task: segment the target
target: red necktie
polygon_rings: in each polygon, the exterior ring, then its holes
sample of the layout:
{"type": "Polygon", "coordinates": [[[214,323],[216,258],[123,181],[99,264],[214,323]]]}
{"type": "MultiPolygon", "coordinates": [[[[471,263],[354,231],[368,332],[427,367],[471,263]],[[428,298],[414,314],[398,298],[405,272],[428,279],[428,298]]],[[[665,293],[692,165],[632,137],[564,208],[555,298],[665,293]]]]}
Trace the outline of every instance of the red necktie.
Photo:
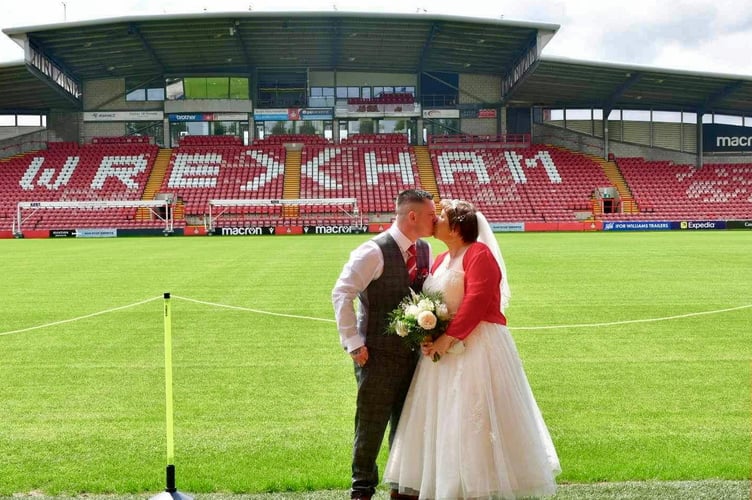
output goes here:
{"type": "Polygon", "coordinates": [[[417,270],[416,247],[414,243],[407,249],[408,257],[406,263],[407,268],[410,280],[412,282],[414,281],[417,275],[417,270]]]}

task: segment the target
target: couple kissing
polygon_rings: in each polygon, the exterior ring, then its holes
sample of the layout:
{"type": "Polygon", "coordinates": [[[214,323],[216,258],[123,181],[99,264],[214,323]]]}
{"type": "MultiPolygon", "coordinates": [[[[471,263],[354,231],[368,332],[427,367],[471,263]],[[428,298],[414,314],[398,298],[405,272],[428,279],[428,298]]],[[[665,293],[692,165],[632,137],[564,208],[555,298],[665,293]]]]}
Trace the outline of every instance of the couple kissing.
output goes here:
{"type": "Polygon", "coordinates": [[[377,459],[387,427],[390,452],[382,480],[389,485],[391,498],[449,499],[510,498],[550,495],[556,491],[555,476],[561,471],[557,454],[529,385],[503,312],[511,297],[504,260],[488,221],[469,201],[445,200],[437,207],[430,193],[415,188],[401,192],[396,199],[395,220],[389,229],[353,249],[332,291],[332,300],[342,347],[353,360],[357,390],[352,466],[351,498],[371,499],[379,483],[377,459]],[[397,335],[384,335],[388,316],[412,290],[442,293],[452,318],[445,332],[418,351],[409,348],[397,335]],[[432,260],[430,245],[420,239],[432,235],[446,245],[447,250],[432,260]],[[466,349],[449,351],[460,340],[466,349]]]}

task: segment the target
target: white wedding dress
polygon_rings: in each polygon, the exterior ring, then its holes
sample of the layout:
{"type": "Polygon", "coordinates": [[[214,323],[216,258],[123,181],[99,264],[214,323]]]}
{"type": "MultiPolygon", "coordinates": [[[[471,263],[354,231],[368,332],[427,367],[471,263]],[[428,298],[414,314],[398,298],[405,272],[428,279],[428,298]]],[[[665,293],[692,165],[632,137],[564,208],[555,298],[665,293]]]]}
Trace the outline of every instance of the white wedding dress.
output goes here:
{"type": "MultiPolygon", "coordinates": [[[[444,500],[469,499],[510,499],[554,494],[556,488],[555,477],[560,471],[559,461],[551,439],[529,385],[513,339],[505,326],[482,321],[464,341],[464,350],[454,348],[436,363],[424,356],[420,360],[407,397],[384,474],[384,480],[402,493],[414,495],[419,493],[421,499],[444,500]]],[[[435,273],[427,278],[423,291],[441,291],[451,313],[455,313],[464,297],[464,273],[460,257],[451,262],[447,256],[435,273]]]]}

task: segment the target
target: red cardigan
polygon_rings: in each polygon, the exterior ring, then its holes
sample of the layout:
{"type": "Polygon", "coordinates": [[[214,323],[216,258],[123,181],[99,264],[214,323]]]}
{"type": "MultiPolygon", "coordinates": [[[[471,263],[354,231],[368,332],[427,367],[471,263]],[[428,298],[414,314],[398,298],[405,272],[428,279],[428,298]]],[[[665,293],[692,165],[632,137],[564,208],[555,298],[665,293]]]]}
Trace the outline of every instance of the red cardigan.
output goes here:
{"type": "MultiPolygon", "coordinates": [[[[481,321],[506,325],[506,319],[500,310],[500,293],[501,271],[490,249],[482,243],[475,242],[467,249],[463,259],[464,281],[464,297],[460,306],[449,325],[446,334],[461,340],[467,337],[481,321]]],[[[449,253],[445,252],[438,256],[432,268],[433,273],[449,253]]]]}

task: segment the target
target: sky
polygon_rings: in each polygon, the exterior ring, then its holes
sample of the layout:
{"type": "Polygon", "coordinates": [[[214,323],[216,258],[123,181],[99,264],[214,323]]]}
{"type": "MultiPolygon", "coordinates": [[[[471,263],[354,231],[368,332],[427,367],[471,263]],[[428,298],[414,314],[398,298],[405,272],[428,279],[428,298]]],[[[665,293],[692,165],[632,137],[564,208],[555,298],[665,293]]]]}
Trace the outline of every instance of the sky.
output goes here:
{"type": "MultiPolygon", "coordinates": [[[[748,54],[752,41],[752,9],[742,8],[745,3],[737,0],[676,0],[669,2],[650,0],[397,0],[189,0],[175,1],[119,0],[112,2],[97,0],[15,0],[4,3],[0,18],[0,29],[129,16],[214,12],[281,11],[325,11],[407,13],[422,13],[546,23],[560,26],[558,32],[543,50],[543,55],[590,61],[752,77],[752,57],[748,54]]],[[[23,50],[4,33],[0,33],[0,64],[23,60],[23,50]]]]}

